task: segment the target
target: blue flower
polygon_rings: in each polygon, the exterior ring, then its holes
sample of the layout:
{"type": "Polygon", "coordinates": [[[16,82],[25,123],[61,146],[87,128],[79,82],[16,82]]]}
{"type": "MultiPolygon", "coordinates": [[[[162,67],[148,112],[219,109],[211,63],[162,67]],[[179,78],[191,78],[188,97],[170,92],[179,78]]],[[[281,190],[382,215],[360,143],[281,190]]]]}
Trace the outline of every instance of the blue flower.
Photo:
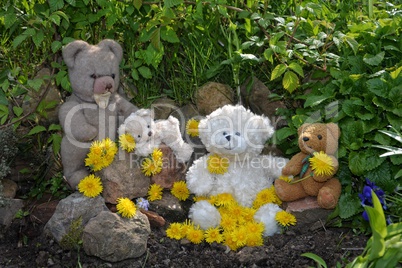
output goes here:
{"type": "MultiPolygon", "coordinates": [[[[366,179],[366,184],[363,188],[363,189],[362,193],[358,195],[361,201],[362,206],[369,206],[373,207],[372,194],[372,190],[376,194],[384,210],[388,209],[385,203],[385,193],[380,187],[376,186],[374,182],[372,182],[368,179],[366,179]]],[[[364,211],[362,215],[363,218],[367,221],[369,220],[368,215],[366,211],[364,211]]]]}
{"type": "Polygon", "coordinates": [[[147,210],[148,210],[149,206],[149,202],[148,200],[141,197],[139,198],[137,198],[136,201],[137,206],[142,209],[147,210]]]}

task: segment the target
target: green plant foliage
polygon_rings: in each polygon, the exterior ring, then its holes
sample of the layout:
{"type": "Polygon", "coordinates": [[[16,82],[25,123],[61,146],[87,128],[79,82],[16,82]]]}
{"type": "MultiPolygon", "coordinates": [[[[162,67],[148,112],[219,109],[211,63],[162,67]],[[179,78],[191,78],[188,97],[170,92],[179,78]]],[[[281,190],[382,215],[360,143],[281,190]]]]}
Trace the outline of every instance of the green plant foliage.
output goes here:
{"type": "Polygon", "coordinates": [[[82,217],[78,217],[78,218],[72,221],[68,231],[62,238],[59,243],[62,248],[66,250],[78,250],[81,248],[82,244],[82,239],[83,231],[84,227],[82,223],[82,217]]]}

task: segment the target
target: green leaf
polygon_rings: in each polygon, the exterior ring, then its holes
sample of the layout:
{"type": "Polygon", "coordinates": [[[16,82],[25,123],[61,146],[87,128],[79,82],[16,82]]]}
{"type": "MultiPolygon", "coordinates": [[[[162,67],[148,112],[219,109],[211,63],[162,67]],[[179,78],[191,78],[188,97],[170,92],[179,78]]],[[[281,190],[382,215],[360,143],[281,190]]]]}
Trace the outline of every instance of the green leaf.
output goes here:
{"type": "Polygon", "coordinates": [[[385,52],[381,52],[375,55],[369,54],[365,54],[363,58],[363,61],[367,64],[372,66],[376,66],[381,65],[379,64],[383,61],[385,54],[385,52]]]}
{"type": "Polygon", "coordinates": [[[152,78],[152,74],[150,69],[149,68],[145,66],[142,66],[138,68],[139,73],[145,78],[149,79],[152,78]]]}
{"type": "Polygon", "coordinates": [[[52,12],[60,9],[63,8],[64,4],[64,1],[62,0],[49,0],[50,11],[52,12]]]}
{"type": "Polygon", "coordinates": [[[53,133],[51,136],[52,147],[54,155],[56,155],[60,152],[62,137],[61,135],[57,133],[53,133]]]}
{"type": "Polygon", "coordinates": [[[281,141],[286,139],[287,138],[292,135],[296,135],[297,133],[296,131],[288,127],[283,127],[275,132],[275,137],[276,135],[277,140],[281,141]]]}
{"type": "Polygon", "coordinates": [[[133,3],[135,8],[138,10],[140,9],[143,3],[143,1],[141,0],[134,0],[133,3]]]}
{"type": "Polygon", "coordinates": [[[42,132],[46,131],[46,128],[43,126],[39,126],[41,125],[37,126],[36,126],[29,131],[28,136],[29,136],[42,132]]]}
{"type": "Polygon", "coordinates": [[[179,43],[180,41],[176,33],[172,27],[168,26],[164,27],[162,27],[160,34],[160,38],[163,40],[167,41],[171,43],[179,43]]]}
{"type": "Polygon", "coordinates": [[[366,154],[365,156],[364,151],[357,152],[355,151],[351,151],[349,155],[349,167],[352,173],[359,176],[363,176],[364,175],[366,171],[365,164],[365,160],[366,154]]]}
{"type": "Polygon", "coordinates": [[[273,57],[274,53],[272,49],[270,48],[269,48],[265,50],[263,56],[264,54],[264,58],[268,61],[272,63],[270,64],[273,64],[273,57]]]}
{"type": "Polygon", "coordinates": [[[285,72],[287,68],[285,64],[278,64],[274,69],[271,74],[271,81],[279,77],[285,72]]]}
{"type": "Polygon", "coordinates": [[[375,78],[373,79],[367,80],[366,84],[369,90],[377,96],[383,97],[383,98],[387,97],[389,93],[387,89],[388,89],[388,87],[386,83],[387,82],[380,78],[375,78]]]}
{"type": "Polygon", "coordinates": [[[0,124],[3,125],[6,121],[9,115],[9,110],[7,106],[5,105],[0,105],[0,124]]]}
{"type": "Polygon", "coordinates": [[[151,43],[156,50],[159,50],[160,48],[161,43],[160,42],[160,28],[157,28],[151,33],[150,38],[151,43]]]}
{"type": "Polygon", "coordinates": [[[50,15],[49,20],[53,22],[55,24],[59,26],[60,26],[61,19],[59,15],[58,17],[58,15],[54,13],[50,15]]]}
{"type": "Polygon", "coordinates": [[[59,41],[53,41],[51,45],[52,52],[55,53],[61,49],[62,47],[62,43],[59,41]]]}
{"type": "Polygon", "coordinates": [[[6,29],[8,29],[12,27],[17,20],[17,17],[15,13],[13,12],[11,13],[7,13],[4,17],[4,24],[6,29]]]}
{"type": "Polygon", "coordinates": [[[282,83],[284,88],[290,93],[292,93],[299,85],[299,80],[297,76],[294,72],[290,71],[287,71],[284,75],[282,83]]]}
{"type": "Polygon", "coordinates": [[[334,97],[331,95],[321,94],[323,95],[308,95],[306,100],[304,104],[305,109],[306,108],[309,107],[313,107],[318,105],[324,101],[328,99],[334,97]]]}
{"type": "Polygon", "coordinates": [[[23,111],[23,108],[17,106],[13,106],[13,110],[14,114],[18,117],[22,115],[23,111]]]}
{"type": "Polygon", "coordinates": [[[302,68],[298,63],[294,62],[290,63],[288,67],[297,73],[300,77],[304,77],[304,73],[302,68]]]}
{"type": "Polygon", "coordinates": [[[20,34],[22,35],[19,35],[14,39],[12,43],[13,45],[13,49],[15,49],[24,41],[25,41],[26,38],[27,40],[28,35],[20,34]]]}
{"type": "Polygon", "coordinates": [[[348,193],[346,193],[341,195],[338,205],[339,205],[339,216],[343,219],[347,219],[357,214],[362,211],[360,200],[357,195],[348,193]]]}
{"type": "Polygon", "coordinates": [[[53,130],[59,131],[63,128],[61,128],[61,125],[57,124],[51,124],[48,129],[48,131],[55,131],[53,130]]]}
{"type": "Polygon", "coordinates": [[[44,33],[42,29],[40,29],[40,30],[36,32],[36,34],[32,36],[32,39],[36,47],[39,48],[41,46],[44,39],[44,33]]]}
{"type": "Polygon", "coordinates": [[[328,268],[327,267],[327,265],[325,261],[319,256],[313,253],[307,252],[309,253],[305,253],[301,254],[302,257],[306,257],[311,259],[315,261],[319,266],[318,267],[328,268]]]}
{"type": "Polygon", "coordinates": [[[165,0],[164,2],[164,6],[168,8],[176,6],[183,3],[183,0],[165,0]]]}
{"type": "Polygon", "coordinates": [[[373,190],[371,192],[374,207],[366,206],[365,209],[369,217],[369,220],[372,231],[372,236],[373,238],[371,252],[368,260],[373,260],[379,258],[383,256],[385,252],[385,243],[384,239],[387,234],[386,222],[382,206],[377,196],[373,190]]]}
{"type": "Polygon", "coordinates": [[[352,49],[355,55],[357,54],[359,43],[352,37],[346,36],[345,35],[344,40],[352,49]]]}

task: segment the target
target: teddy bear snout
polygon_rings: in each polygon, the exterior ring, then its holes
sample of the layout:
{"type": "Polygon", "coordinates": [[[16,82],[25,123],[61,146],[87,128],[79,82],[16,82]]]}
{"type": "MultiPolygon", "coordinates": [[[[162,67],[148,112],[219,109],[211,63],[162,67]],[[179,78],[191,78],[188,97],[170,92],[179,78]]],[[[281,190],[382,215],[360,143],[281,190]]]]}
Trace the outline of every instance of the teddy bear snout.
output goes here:
{"type": "Polygon", "coordinates": [[[113,92],[114,86],[114,81],[112,77],[108,76],[103,76],[96,78],[94,82],[94,93],[97,94],[102,94],[108,92],[113,92]]]}

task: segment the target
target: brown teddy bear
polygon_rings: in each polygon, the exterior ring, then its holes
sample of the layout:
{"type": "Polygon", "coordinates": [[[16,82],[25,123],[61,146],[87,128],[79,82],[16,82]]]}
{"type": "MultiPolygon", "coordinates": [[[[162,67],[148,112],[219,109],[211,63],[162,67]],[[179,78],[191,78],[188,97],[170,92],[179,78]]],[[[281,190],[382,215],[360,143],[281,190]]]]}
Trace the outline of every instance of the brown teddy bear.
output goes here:
{"type": "Polygon", "coordinates": [[[137,110],[135,106],[121,96],[117,92],[119,85],[119,65],[122,59],[123,52],[121,46],[113,40],[107,39],[102,41],[97,45],[91,45],[84,41],[78,40],[69,43],[62,51],[64,60],[68,68],[69,77],[73,93],[61,107],[59,113],[59,119],[64,131],[61,147],[61,152],[64,174],[70,186],[75,189],[81,179],[88,175],[89,171],[84,162],[92,141],[107,138],[115,140],[117,133],[117,129],[124,119],[137,110]]]}
{"type": "Polygon", "coordinates": [[[294,176],[294,180],[290,183],[281,179],[275,180],[275,187],[278,197],[284,201],[294,201],[309,196],[317,196],[317,201],[320,207],[327,209],[332,209],[336,207],[341,191],[341,185],[338,179],[334,177],[338,169],[339,164],[335,156],[334,156],[338,149],[338,141],[340,134],[340,129],[336,124],[332,123],[325,124],[321,123],[307,124],[301,126],[298,130],[298,143],[301,151],[291,158],[282,171],[282,176],[294,176]],[[325,171],[313,170],[311,160],[313,156],[320,152],[326,161],[318,163],[325,171]],[[300,179],[300,182],[295,182],[300,179]]]}

